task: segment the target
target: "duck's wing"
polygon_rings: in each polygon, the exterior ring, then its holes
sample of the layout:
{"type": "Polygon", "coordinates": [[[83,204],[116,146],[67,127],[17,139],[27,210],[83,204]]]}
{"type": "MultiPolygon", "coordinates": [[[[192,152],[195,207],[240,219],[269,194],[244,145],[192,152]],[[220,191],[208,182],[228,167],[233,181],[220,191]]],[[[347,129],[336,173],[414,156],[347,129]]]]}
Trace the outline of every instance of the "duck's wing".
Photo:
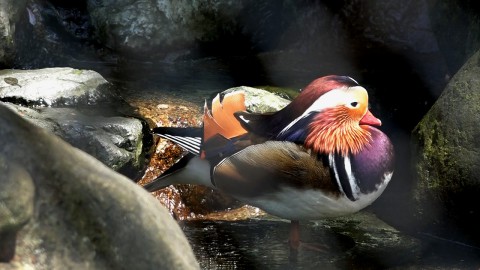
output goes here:
{"type": "Polygon", "coordinates": [[[268,141],[261,144],[252,145],[224,159],[213,168],[212,175],[212,182],[217,188],[240,198],[247,198],[260,196],[278,191],[282,188],[287,187],[299,189],[307,189],[311,188],[321,190],[334,196],[340,195],[339,187],[328,164],[328,160],[324,160],[312,154],[302,146],[291,142],[281,141],[268,141]]]}

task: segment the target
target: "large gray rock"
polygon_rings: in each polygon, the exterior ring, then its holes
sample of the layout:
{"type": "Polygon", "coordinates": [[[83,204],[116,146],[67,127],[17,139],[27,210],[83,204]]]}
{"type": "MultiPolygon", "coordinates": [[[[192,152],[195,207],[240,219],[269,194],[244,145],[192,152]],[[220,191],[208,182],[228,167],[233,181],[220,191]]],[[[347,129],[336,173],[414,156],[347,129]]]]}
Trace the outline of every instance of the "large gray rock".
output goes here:
{"type": "Polygon", "coordinates": [[[28,70],[0,70],[0,99],[14,101],[25,104],[50,106],[65,105],[87,105],[96,103],[106,100],[110,93],[108,91],[109,83],[97,72],[90,70],[82,70],[70,68],[44,68],[46,69],[28,70]]]}
{"type": "Polygon", "coordinates": [[[480,51],[478,51],[461,69],[452,79],[440,97],[427,114],[413,131],[414,143],[416,150],[414,154],[414,162],[418,181],[415,191],[415,200],[420,228],[446,238],[480,243],[480,221],[477,217],[480,213],[480,204],[476,203],[480,190],[480,76],[480,51]]]}
{"type": "Polygon", "coordinates": [[[44,107],[28,108],[9,103],[5,103],[5,105],[16,111],[36,125],[51,131],[74,146],[90,154],[111,168],[117,170],[130,168],[140,170],[143,163],[143,126],[140,120],[135,118],[131,118],[116,116],[107,117],[94,114],[89,114],[80,110],[71,108],[48,108],[44,107]]]}
{"type": "Polygon", "coordinates": [[[119,108],[130,107],[119,98],[113,94],[113,88],[101,75],[94,71],[69,68],[47,68],[35,70],[0,70],[0,100],[14,102],[5,104],[37,125],[53,132],[68,142],[92,155],[113,169],[128,172],[140,171],[143,164],[143,125],[139,119],[128,117],[120,117],[113,104],[119,108]],[[47,105],[50,107],[36,106],[36,105],[47,105]],[[23,106],[31,104],[31,108],[23,106]],[[63,108],[56,108],[63,105],[63,108]]]}
{"type": "MultiPolygon", "coordinates": [[[[45,129],[36,127],[5,106],[0,105],[0,155],[8,158],[9,162],[19,164],[31,177],[35,186],[34,213],[32,218],[18,234],[15,259],[11,264],[0,264],[0,268],[67,269],[198,269],[198,264],[184,235],[177,224],[152,196],[130,180],[111,170],[95,159],[83,152],[69,145],[45,129]]],[[[9,190],[2,193],[14,194],[15,190],[9,190]]]]}

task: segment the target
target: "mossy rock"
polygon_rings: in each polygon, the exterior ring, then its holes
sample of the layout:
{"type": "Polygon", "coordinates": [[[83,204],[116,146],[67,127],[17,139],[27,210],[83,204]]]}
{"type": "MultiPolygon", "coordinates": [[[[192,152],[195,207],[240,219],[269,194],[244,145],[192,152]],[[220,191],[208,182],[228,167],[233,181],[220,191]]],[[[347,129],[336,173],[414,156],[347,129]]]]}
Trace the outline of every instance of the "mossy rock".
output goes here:
{"type": "Polygon", "coordinates": [[[418,181],[413,195],[417,208],[418,219],[425,230],[432,230],[446,238],[464,239],[480,243],[480,234],[477,229],[480,225],[477,217],[480,212],[480,205],[476,203],[476,199],[480,193],[480,79],[480,52],[477,52],[452,79],[440,97],[430,110],[413,131],[414,157],[414,164],[418,181]]]}

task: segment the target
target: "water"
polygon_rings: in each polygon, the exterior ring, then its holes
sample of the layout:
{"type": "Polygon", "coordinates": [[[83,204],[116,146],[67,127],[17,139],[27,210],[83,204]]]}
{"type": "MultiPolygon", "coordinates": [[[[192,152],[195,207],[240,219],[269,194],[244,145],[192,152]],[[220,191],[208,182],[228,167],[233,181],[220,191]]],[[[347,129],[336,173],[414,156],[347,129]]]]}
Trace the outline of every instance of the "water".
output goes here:
{"type": "Polygon", "coordinates": [[[202,269],[330,269],[464,269],[480,269],[480,254],[478,250],[429,238],[419,239],[399,234],[390,234],[389,230],[383,229],[372,233],[371,228],[349,227],[349,222],[341,221],[334,225],[328,221],[320,224],[310,223],[302,224],[302,239],[307,239],[307,245],[312,245],[316,248],[302,247],[296,252],[291,251],[287,242],[289,223],[285,221],[259,220],[254,219],[242,221],[192,221],[180,223],[200,263],[202,269]],[[320,246],[320,250],[315,249],[320,246]]]}
{"type": "MultiPolygon", "coordinates": [[[[308,239],[312,245],[317,245],[324,251],[319,251],[301,247],[298,253],[290,250],[287,240],[289,223],[285,222],[257,220],[231,222],[227,221],[206,221],[186,222],[183,227],[189,239],[203,269],[326,269],[337,269],[338,265],[344,263],[347,256],[345,252],[354,246],[353,240],[345,236],[326,230],[318,230],[316,234],[309,234],[308,239]]],[[[303,233],[308,232],[304,229],[303,233]]]]}

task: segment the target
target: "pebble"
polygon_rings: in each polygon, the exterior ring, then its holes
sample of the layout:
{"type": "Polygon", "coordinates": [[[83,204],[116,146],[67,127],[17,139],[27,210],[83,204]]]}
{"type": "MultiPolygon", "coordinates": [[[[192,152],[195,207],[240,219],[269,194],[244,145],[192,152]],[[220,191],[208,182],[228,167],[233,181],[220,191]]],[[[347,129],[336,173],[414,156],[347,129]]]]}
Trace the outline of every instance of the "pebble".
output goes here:
{"type": "Polygon", "coordinates": [[[169,105],[167,104],[159,104],[155,107],[158,109],[162,109],[162,110],[170,108],[169,107],[169,105]]]}

